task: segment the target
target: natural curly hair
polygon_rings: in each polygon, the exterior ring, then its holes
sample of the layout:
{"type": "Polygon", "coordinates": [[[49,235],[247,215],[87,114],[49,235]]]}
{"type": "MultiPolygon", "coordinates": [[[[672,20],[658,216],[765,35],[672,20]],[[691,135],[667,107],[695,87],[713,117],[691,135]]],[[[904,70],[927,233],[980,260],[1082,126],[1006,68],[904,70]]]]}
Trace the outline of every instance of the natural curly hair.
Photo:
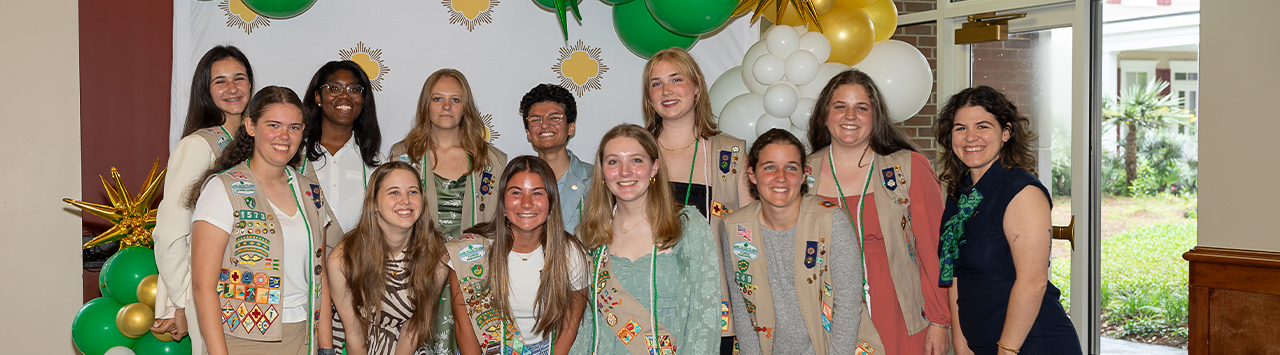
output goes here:
{"type": "Polygon", "coordinates": [[[566,124],[572,124],[576,122],[576,115],[577,113],[576,102],[572,94],[566,89],[557,85],[543,83],[538,85],[533,88],[522,97],[519,108],[519,112],[525,129],[529,130],[529,122],[524,118],[528,118],[530,108],[537,103],[548,102],[552,102],[562,105],[564,117],[566,124]]]}
{"type": "Polygon", "coordinates": [[[969,167],[956,155],[953,149],[952,132],[958,110],[968,107],[981,107],[994,116],[1003,130],[1009,131],[1010,139],[1003,143],[997,157],[1005,168],[1019,168],[1036,176],[1037,158],[1034,145],[1038,135],[1032,130],[1029,118],[1018,112],[1017,107],[1002,93],[988,86],[979,86],[962,90],[950,98],[940,113],[933,126],[938,147],[940,151],[938,155],[938,177],[947,190],[949,198],[958,198],[963,188],[963,182],[970,173],[969,167]]]}

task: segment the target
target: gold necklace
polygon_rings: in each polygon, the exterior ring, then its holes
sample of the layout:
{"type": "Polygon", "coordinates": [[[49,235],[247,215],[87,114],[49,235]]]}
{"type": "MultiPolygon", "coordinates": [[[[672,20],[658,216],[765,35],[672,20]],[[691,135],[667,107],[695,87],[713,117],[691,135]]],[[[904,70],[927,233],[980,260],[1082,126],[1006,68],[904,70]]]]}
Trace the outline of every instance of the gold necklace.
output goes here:
{"type": "Polygon", "coordinates": [[[645,221],[645,219],[643,218],[635,224],[630,228],[622,228],[621,224],[619,227],[623,234],[629,234],[629,231],[633,230],[638,227],[641,223],[645,221]]]}
{"type": "Polygon", "coordinates": [[[511,252],[521,259],[522,262],[527,261],[532,255],[536,250],[533,252],[528,253],[524,255],[521,255],[522,253],[515,252],[513,249],[511,252]]]}
{"type": "Polygon", "coordinates": [[[696,137],[692,142],[685,146],[685,147],[677,149],[672,149],[665,147],[660,140],[658,142],[660,146],[663,149],[670,152],[676,152],[685,150],[694,145],[698,140],[696,137]]]}

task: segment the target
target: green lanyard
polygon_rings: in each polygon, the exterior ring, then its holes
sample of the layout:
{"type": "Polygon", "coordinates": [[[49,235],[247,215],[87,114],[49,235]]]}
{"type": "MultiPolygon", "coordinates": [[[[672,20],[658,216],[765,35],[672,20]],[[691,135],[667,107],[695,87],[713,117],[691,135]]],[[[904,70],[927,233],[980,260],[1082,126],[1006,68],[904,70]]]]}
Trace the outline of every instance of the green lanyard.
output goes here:
{"type": "MultiPolygon", "coordinates": [[[[294,187],[294,172],[287,167],[285,168],[288,178],[287,183],[295,200],[295,205],[298,213],[302,216],[307,235],[307,239],[308,251],[314,247],[312,243],[313,239],[309,221],[307,218],[306,213],[302,206],[301,200],[299,195],[294,187]]],[[[316,309],[316,305],[312,302],[318,299],[318,292],[314,292],[316,287],[310,286],[311,291],[313,291],[313,297],[308,297],[308,309],[316,309]]],[[[307,341],[309,349],[315,340],[316,334],[314,328],[309,332],[307,341]]],[[[315,285],[314,278],[310,272],[306,272],[308,285],[315,285]]],[[[307,257],[308,263],[307,270],[311,270],[315,267],[313,258],[307,257]]],[[[246,166],[249,166],[251,171],[251,157],[246,162],[246,166]]],[[[311,319],[313,325],[318,323],[318,319],[311,319]]],[[[309,314],[308,319],[312,318],[309,314]]]]}
{"type": "Polygon", "coordinates": [[[871,175],[875,168],[874,163],[874,154],[868,168],[863,190],[857,207],[858,211],[857,220],[854,219],[845,201],[843,192],[836,173],[833,156],[832,149],[828,146],[828,161],[837,189],[839,195],[838,199],[839,203],[849,217],[851,226],[853,227],[858,235],[858,241],[864,265],[863,280],[864,301],[868,306],[868,313],[870,313],[870,306],[869,286],[867,281],[866,272],[865,248],[864,213],[863,209],[866,195],[872,175],[871,175]]]}
{"type": "MultiPolygon", "coordinates": [[[[691,161],[690,171],[686,191],[686,195],[684,201],[684,205],[688,205],[688,203],[691,192],[694,170],[696,164],[700,141],[700,139],[695,139],[694,151],[694,155],[691,161]]],[[[710,186],[706,187],[710,189],[710,186]]]]}

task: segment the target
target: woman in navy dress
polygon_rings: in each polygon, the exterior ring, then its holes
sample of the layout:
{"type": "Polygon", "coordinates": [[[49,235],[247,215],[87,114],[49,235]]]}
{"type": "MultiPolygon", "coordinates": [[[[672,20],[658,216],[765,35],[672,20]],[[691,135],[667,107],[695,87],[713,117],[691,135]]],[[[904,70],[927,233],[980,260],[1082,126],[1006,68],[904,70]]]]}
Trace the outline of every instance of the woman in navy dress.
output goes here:
{"type": "Polygon", "coordinates": [[[1048,281],[1051,200],[1048,191],[1036,177],[1035,133],[1030,129],[1030,121],[1001,93],[987,86],[964,89],[948,101],[934,127],[941,152],[939,177],[949,194],[943,216],[939,252],[941,268],[939,284],[949,285],[953,319],[959,319],[952,331],[955,354],[1082,354],[1074,327],[1059,303],[1060,290],[1048,281]]]}

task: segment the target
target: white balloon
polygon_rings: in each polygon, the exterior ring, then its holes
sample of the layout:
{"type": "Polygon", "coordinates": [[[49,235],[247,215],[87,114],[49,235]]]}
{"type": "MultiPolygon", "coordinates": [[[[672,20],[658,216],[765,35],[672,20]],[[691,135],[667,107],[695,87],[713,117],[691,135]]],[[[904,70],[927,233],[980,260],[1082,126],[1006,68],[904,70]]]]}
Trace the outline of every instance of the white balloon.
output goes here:
{"type": "Polygon", "coordinates": [[[803,50],[797,50],[785,59],[785,76],[787,80],[797,85],[804,85],[810,82],[816,77],[820,63],[815,56],[811,52],[803,50]]]}
{"type": "Polygon", "coordinates": [[[712,109],[713,115],[718,117],[726,104],[736,96],[749,92],[742,79],[741,66],[731,68],[725,72],[716,80],[709,90],[709,98],[712,109]]]}
{"type": "Polygon", "coordinates": [[[887,40],[875,43],[871,53],[855,67],[866,73],[874,80],[882,92],[893,123],[902,122],[918,113],[929,99],[932,90],[933,78],[931,69],[925,57],[913,46],[904,42],[895,40],[887,40]]]}
{"type": "Polygon", "coordinates": [[[765,42],[762,40],[751,46],[744,56],[741,68],[745,68],[741,72],[743,82],[751,92],[761,94],[767,89],[767,85],[761,84],[756,80],[753,74],[754,65],[758,58],[765,54],[769,54],[765,42]]]}
{"type": "Polygon", "coordinates": [[[809,121],[815,107],[816,99],[812,98],[803,98],[798,101],[795,111],[790,116],[791,121],[794,126],[803,131],[806,131],[810,129],[809,121]]]}
{"type": "Polygon", "coordinates": [[[788,129],[789,132],[801,141],[804,146],[805,151],[808,151],[812,149],[809,144],[809,142],[807,134],[808,132],[795,126],[793,126],[788,129]]]}
{"type": "Polygon", "coordinates": [[[789,119],[784,117],[776,117],[767,113],[760,116],[757,121],[755,127],[755,133],[757,138],[769,130],[775,128],[779,128],[787,131],[791,126],[789,119]]]}
{"type": "Polygon", "coordinates": [[[720,118],[718,127],[721,131],[750,142],[755,139],[755,125],[761,115],[765,114],[763,106],[764,96],[756,93],[746,93],[735,98],[728,103],[723,110],[720,118]]]}
{"type": "Polygon", "coordinates": [[[814,80],[807,84],[800,86],[799,95],[802,98],[817,98],[823,89],[831,79],[832,77],[849,68],[846,64],[834,62],[820,64],[818,72],[814,80]]]}
{"type": "Polygon", "coordinates": [[[800,47],[800,37],[798,33],[789,26],[775,26],[766,32],[765,37],[766,44],[769,52],[770,53],[781,58],[785,58],[800,47]]]}
{"type": "Polygon", "coordinates": [[[800,37],[800,44],[799,49],[809,51],[814,54],[819,63],[824,63],[829,59],[831,52],[831,45],[829,39],[819,32],[814,31],[806,33],[800,37]]]}
{"type": "Polygon", "coordinates": [[[122,346],[116,346],[107,350],[103,355],[135,355],[135,352],[130,348],[122,346]]]}
{"type": "Polygon", "coordinates": [[[809,31],[807,27],[807,25],[802,25],[800,26],[792,26],[793,29],[797,32],[798,36],[802,36],[809,31]]]}
{"type": "Polygon", "coordinates": [[[796,85],[783,81],[770,86],[764,95],[764,108],[766,112],[776,117],[787,117],[793,113],[798,103],[798,95],[796,85]]]}
{"type": "Polygon", "coordinates": [[[785,62],[783,58],[772,54],[765,54],[756,60],[753,67],[753,74],[757,82],[764,85],[771,85],[783,79],[785,72],[785,62]]]}

